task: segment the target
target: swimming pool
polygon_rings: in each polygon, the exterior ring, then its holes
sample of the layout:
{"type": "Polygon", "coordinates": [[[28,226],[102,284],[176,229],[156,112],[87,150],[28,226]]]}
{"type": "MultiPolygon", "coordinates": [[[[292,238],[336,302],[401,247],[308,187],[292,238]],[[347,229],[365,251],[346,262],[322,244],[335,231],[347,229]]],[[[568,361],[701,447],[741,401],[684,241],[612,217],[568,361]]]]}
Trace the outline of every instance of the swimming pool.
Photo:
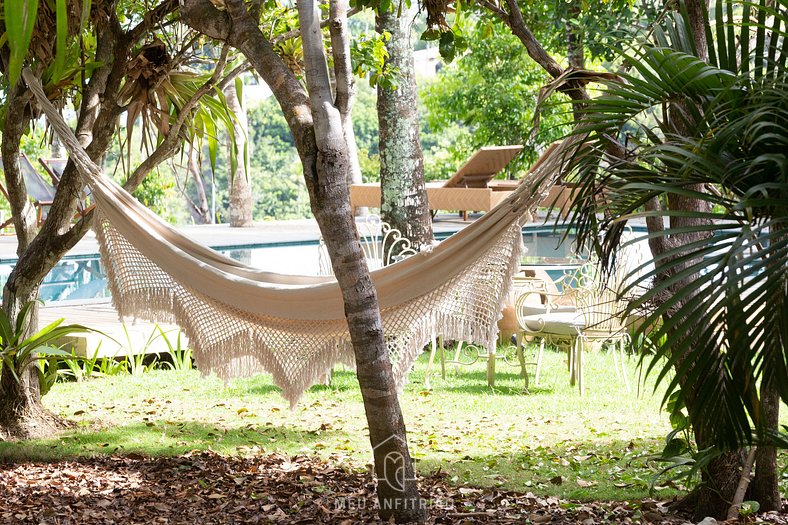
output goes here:
{"type": "MultiPolygon", "coordinates": [[[[109,300],[110,293],[107,287],[107,278],[98,254],[66,255],[43,281],[40,291],[40,297],[45,303],[74,304],[109,300]]],[[[309,275],[319,274],[319,247],[317,241],[298,241],[261,244],[213,247],[215,250],[252,267],[279,273],[309,275]]],[[[554,230],[552,226],[530,226],[523,228],[523,239],[526,249],[522,262],[526,265],[543,266],[553,278],[559,278],[565,269],[577,265],[577,259],[573,258],[572,249],[574,238],[571,234],[564,243],[560,243],[563,232],[554,230]]],[[[15,259],[0,259],[0,286],[5,284],[15,263],[15,259]]],[[[447,238],[450,234],[435,234],[439,240],[447,238]]]]}

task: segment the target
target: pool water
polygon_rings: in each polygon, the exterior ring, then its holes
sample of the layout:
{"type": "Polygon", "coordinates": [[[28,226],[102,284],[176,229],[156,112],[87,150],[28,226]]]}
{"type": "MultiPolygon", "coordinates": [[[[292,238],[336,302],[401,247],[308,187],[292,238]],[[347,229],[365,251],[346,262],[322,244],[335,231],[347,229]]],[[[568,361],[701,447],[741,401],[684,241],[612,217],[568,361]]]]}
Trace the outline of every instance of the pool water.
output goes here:
{"type": "MultiPolygon", "coordinates": [[[[107,278],[99,257],[95,255],[66,256],[45,278],[40,289],[40,298],[46,303],[75,304],[107,300],[111,297],[107,285],[107,278]]],[[[215,249],[233,259],[253,267],[273,272],[300,275],[315,275],[319,273],[319,248],[316,241],[261,245],[221,247],[215,249]]],[[[524,229],[523,238],[526,250],[521,264],[543,266],[550,276],[556,279],[561,277],[566,269],[576,266],[578,262],[571,252],[573,237],[569,237],[564,243],[560,243],[562,234],[554,232],[550,227],[538,229],[524,229]]],[[[16,260],[1,260],[0,265],[0,286],[5,285],[16,260]]]]}

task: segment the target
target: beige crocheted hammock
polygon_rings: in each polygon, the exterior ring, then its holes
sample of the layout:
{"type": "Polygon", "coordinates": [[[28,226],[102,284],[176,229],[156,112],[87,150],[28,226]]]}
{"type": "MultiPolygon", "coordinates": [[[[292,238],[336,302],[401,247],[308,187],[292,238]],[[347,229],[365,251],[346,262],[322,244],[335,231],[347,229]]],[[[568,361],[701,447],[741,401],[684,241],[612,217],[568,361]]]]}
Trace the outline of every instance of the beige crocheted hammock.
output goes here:
{"type": "MultiPolygon", "coordinates": [[[[198,368],[226,378],[268,371],[291,403],[337,363],[353,365],[353,355],[338,284],[333,277],[280,275],[251,268],[196,243],[164,222],[103,174],[88,156],[28,70],[23,76],[91,189],[96,206],[95,228],[114,303],[121,316],[177,323],[188,336],[198,368]]],[[[416,357],[436,335],[489,346],[496,343],[497,323],[512,275],[518,268],[522,248],[521,223],[535,202],[539,202],[559,172],[562,158],[557,147],[507,200],[468,227],[430,250],[372,272],[380,303],[385,336],[397,384],[401,387],[416,357]]]]}

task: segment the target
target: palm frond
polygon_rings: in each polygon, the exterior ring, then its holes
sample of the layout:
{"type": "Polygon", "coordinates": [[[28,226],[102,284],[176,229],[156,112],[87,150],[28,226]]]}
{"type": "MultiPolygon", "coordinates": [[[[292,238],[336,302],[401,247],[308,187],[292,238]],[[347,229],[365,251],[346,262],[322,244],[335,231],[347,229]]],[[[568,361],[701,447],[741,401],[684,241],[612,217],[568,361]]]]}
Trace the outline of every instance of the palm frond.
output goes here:
{"type": "MultiPolygon", "coordinates": [[[[667,17],[649,40],[638,43],[622,57],[632,68],[632,72],[604,80],[600,94],[583,108],[584,121],[578,127],[586,146],[571,158],[576,188],[571,217],[581,242],[592,246],[606,264],[612,267],[627,219],[646,220],[651,230],[640,239],[659,248],[650,271],[643,266],[631,274],[652,282],[651,288],[630,302],[630,312],[645,311],[641,334],[663,341],[645,367],[668,385],[665,401],[673,395],[685,396],[695,430],[706,439],[721,447],[734,447],[768,435],[760,409],[758,386],[766,377],[779,386],[783,400],[788,400],[788,95],[785,73],[788,9],[787,2],[717,0],[707,15],[708,61],[698,58],[686,13],[679,11],[667,17]],[[692,201],[704,204],[694,208],[677,208],[673,203],[692,201]]],[[[634,292],[639,283],[631,282],[624,294],[634,292]]]]}

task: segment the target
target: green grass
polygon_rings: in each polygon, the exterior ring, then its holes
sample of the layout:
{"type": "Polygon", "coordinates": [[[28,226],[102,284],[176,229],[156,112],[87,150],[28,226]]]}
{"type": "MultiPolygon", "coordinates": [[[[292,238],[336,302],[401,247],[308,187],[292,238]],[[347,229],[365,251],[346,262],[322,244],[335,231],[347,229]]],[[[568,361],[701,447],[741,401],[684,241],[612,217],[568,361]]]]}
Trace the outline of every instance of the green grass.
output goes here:
{"type": "MultiPolygon", "coordinates": [[[[637,387],[634,358],[628,364],[634,390],[630,394],[616,378],[610,353],[589,352],[585,360],[587,392],[582,397],[569,385],[564,353],[547,352],[541,385],[524,394],[519,370],[499,361],[496,388],[487,387],[484,361],[460,369],[459,375],[448,365],[446,380],[440,378],[440,366],[436,363],[431,392],[423,389],[427,355],[420,357],[401,398],[411,451],[420,472],[444,471],[455,484],[501,487],[573,499],[622,500],[647,497],[652,476],[661,467],[651,457],[661,450],[669,426],[666,414],[659,410],[660,397],[649,387],[637,387]]],[[[307,392],[293,412],[266,375],[234,380],[227,384],[214,377],[202,377],[198,371],[155,371],[137,376],[121,375],[76,382],[59,382],[43,400],[51,410],[77,423],[77,428],[57,439],[0,444],[0,458],[49,460],[109,453],[168,455],[208,449],[224,454],[279,452],[290,454],[317,454],[361,469],[372,461],[362,402],[353,371],[336,369],[330,386],[315,386],[307,392]]],[[[669,497],[676,489],[661,486],[656,494],[669,497]]]]}

